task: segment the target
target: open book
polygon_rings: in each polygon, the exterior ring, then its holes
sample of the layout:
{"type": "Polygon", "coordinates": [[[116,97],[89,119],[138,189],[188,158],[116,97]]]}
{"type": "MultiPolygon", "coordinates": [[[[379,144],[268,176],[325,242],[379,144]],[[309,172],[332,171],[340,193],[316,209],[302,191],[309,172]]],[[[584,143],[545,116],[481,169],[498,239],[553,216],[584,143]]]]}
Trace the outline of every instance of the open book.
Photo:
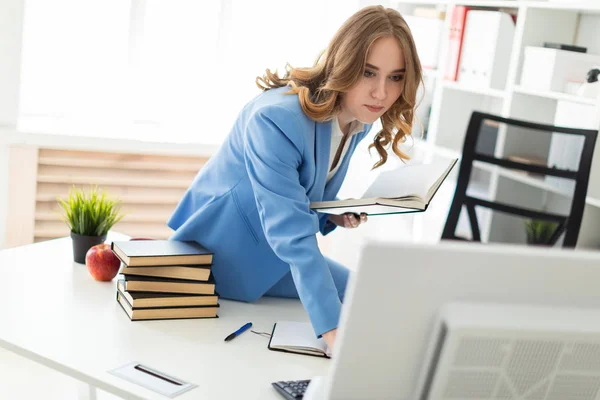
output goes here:
{"type": "Polygon", "coordinates": [[[454,159],[449,162],[436,162],[429,164],[418,164],[405,166],[392,170],[380,173],[359,199],[352,199],[317,202],[313,202],[309,205],[313,210],[324,213],[331,214],[356,213],[356,214],[365,213],[369,215],[375,215],[414,212],[425,211],[436,192],[459,159],[454,159]]]}
{"type": "Polygon", "coordinates": [[[281,351],[285,352],[302,354],[329,358],[328,348],[324,340],[317,338],[310,323],[289,321],[278,321],[274,326],[268,346],[269,350],[281,351]]]}

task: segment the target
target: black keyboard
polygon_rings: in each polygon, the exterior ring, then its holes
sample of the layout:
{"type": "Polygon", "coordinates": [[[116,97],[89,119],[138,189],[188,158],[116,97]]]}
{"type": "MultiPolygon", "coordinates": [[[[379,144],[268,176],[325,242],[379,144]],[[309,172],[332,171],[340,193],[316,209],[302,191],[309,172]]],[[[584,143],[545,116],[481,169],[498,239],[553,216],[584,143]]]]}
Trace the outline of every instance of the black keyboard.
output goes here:
{"type": "Polygon", "coordinates": [[[311,380],[299,380],[297,381],[285,381],[273,382],[272,384],[287,400],[295,400],[302,399],[310,381],[311,380]]]}

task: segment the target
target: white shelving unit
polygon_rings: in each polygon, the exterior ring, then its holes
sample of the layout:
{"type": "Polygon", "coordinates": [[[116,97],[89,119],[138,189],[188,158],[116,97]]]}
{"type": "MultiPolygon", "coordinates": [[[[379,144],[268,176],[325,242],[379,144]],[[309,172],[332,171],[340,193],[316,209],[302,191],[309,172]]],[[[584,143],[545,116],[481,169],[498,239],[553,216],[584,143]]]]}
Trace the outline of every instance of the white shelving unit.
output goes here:
{"type": "Polygon", "coordinates": [[[565,93],[548,91],[541,91],[524,87],[518,85],[513,88],[514,93],[519,94],[538,97],[547,99],[569,101],[574,103],[592,105],[597,105],[598,101],[593,99],[578,96],[565,93]]]}
{"type": "MultiPolygon", "coordinates": [[[[474,110],[546,124],[554,124],[557,102],[570,102],[594,108],[597,123],[592,129],[600,128],[600,101],[560,92],[533,90],[520,84],[526,46],[543,46],[543,42],[557,42],[588,47],[588,54],[600,54],[600,0],[563,2],[507,0],[503,1],[397,0],[388,4],[405,15],[412,15],[417,7],[427,7],[446,12],[437,69],[428,70],[426,84],[434,84],[426,141],[420,144],[429,154],[429,158],[450,158],[461,154],[464,137],[470,116],[474,110]],[[482,9],[508,11],[516,15],[515,30],[507,73],[506,86],[501,89],[469,85],[444,80],[445,69],[448,52],[448,34],[450,27],[451,10],[454,5],[472,6],[482,9]]],[[[565,212],[570,205],[571,192],[554,186],[542,179],[502,168],[479,165],[475,167],[477,194],[500,200],[508,193],[518,198],[518,203],[511,203],[554,212],[565,212]]],[[[583,223],[580,233],[578,246],[600,248],[600,224],[595,223],[600,219],[600,147],[597,143],[589,186],[583,223]]],[[[499,129],[493,153],[497,156],[534,156],[543,160],[548,160],[550,137],[525,138],[499,129]]],[[[481,230],[484,241],[514,242],[524,240],[523,221],[510,221],[506,215],[490,212],[485,218],[481,230]]]]}

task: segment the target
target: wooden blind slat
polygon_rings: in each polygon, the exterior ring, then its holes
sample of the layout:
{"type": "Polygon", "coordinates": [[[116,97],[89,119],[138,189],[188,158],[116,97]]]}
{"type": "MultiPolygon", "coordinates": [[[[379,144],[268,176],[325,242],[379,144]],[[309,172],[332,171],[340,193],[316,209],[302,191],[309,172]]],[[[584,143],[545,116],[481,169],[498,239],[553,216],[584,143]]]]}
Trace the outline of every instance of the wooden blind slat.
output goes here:
{"type": "Polygon", "coordinates": [[[80,185],[96,185],[101,186],[114,184],[113,185],[144,187],[151,186],[169,188],[187,188],[190,184],[192,180],[170,179],[152,179],[152,176],[147,176],[143,179],[133,179],[116,176],[112,177],[108,176],[101,177],[79,176],[44,175],[39,174],[37,178],[37,182],[48,183],[64,183],[80,185]]]}
{"type": "Polygon", "coordinates": [[[205,157],[184,157],[95,152],[70,150],[39,149],[37,180],[34,240],[39,241],[69,235],[69,230],[58,214],[57,197],[66,198],[71,187],[86,188],[92,185],[97,185],[111,196],[118,197],[123,205],[123,211],[128,215],[112,229],[126,234],[139,237],[168,238],[174,232],[165,225],[198,171],[207,160],[205,157]]]}
{"type": "Polygon", "coordinates": [[[77,159],[61,158],[41,157],[39,161],[39,166],[52,166],[90,168],[109,169],[149,170],[164,171],[187,172],[196,173],[202,166],[204,162],[196,162],[188,164],[163,162],[132,161],[114,160],[90,159],[77,159]]]}

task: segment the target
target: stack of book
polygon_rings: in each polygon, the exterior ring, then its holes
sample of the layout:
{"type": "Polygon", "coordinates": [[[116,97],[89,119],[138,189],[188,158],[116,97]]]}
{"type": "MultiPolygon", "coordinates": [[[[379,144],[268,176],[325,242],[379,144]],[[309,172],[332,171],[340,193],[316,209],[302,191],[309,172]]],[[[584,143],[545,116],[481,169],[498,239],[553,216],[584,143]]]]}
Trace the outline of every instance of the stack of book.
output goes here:
{"type": "Polygon", "coordinates": [[[125,278],[117,282],[117,300],[131,320],[145,320],[217,317],[217,312],[219,305],[211,270],[213,254],[201,245],[195,242],[160,240],[134,240],[113,242],[110,247],[124,265],[120,271],[125,278]]]}

